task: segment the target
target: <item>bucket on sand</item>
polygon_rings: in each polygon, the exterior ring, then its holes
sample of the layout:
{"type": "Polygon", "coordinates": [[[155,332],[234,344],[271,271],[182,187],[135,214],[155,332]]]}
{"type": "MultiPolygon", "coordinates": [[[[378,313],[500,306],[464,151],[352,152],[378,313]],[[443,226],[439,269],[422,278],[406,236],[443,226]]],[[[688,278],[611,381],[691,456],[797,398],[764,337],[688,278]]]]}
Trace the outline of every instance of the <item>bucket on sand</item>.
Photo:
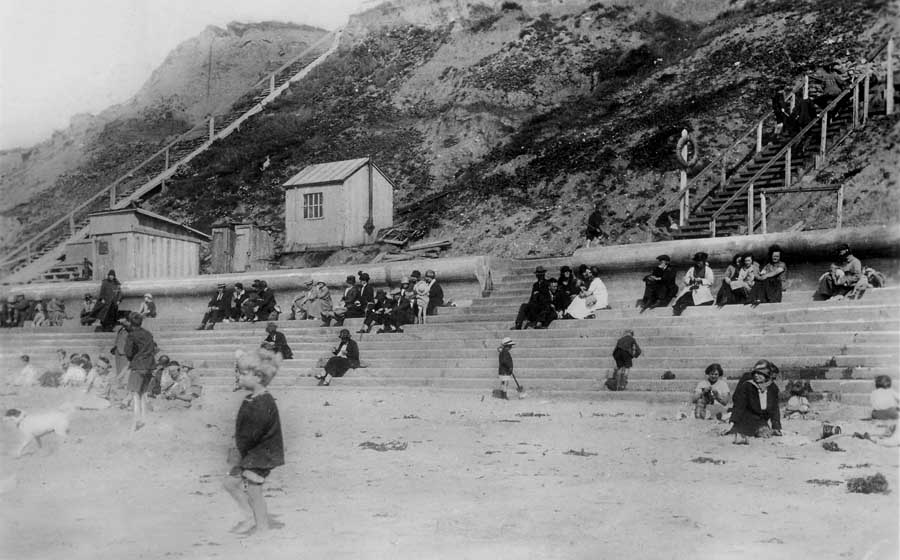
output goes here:
{"type": "Polygon", "coordinates": [[[835,435],[841,435],[842,431],[840,426],[826,422],[824,422],[822,426],[822,439],[825,439],[835,435]]]}

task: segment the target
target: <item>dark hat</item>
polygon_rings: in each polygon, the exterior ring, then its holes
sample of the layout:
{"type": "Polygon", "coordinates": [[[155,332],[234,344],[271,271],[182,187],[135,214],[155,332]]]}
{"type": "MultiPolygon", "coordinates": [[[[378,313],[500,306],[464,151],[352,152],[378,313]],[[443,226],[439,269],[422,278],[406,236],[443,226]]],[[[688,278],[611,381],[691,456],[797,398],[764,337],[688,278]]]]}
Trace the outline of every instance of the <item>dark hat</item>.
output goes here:
{"type": "Polygon", "coordinates": [[[157,363],[160,364],[167,364],[170,362],[170,358],[166,355],[160,355],[157,359],[157,363]]]}
{"type": "Polygon", "coordinates": [[[538,274],[545,274],[547,271],[544,267],[539,265],[539,266],[536,267],[535,272],[536,276],[538,274]]]}
{"type": "Polygon", "coordinates": [[[411,277],[420,278],[421,276],[421,275],[420,271],[417,270],[413,270],[410,274],[411,277]]]}
{"type": "Polygon", "coordinates": [[[107,276],[109,276],[111,275],[115,277],[116,276],[116,272],[112,269],[108,271],[107,276]]]}
{"type": "Polygon", "coordinates": [[[362,272],[358,275],[360,281],[364,281],[366,282],[370,281],[370,277],[368,273],[362,272]]]}
{"type": "Polygon", "coordinates": [[[676,378],[675,374],[672,371],[668,370],[662,374],[662,379],[667,380],[675,379],[676,378]]]}
{"type": "Polygon", "coordinates": [[[326,282],[320,280],[315,284],[318,286],[326,286],[326,282]]]}
{"type": "Polygon", "coordinates": [[[708,254],[704,252],[698,252],[694,254],[693,259],[694,262],[704,262],[708,260],[708,254]]]}
{"type": "Polygon", "coordinates": [[[765,359],[759,359],[755,364],[752,371],[762,373],[770,377],[774,377],[779,373],[779,369],[771,362],[765,359]]]}
{"type": "Polygon", "coordinates": [[[235,289],[243,290],[244,288],[243,284],[239,282],[238,282],[234,284],[235,289]]]}
{"type": "Polygon", "coordinates": [[[259,280],[259,287],[264,288],[268,287],[267,286],[267,282],[264,280],[259,280]]]}
{"type": "Polygon", "coordinates": [[[671,257],[667,254],[663,254],[656,257],[656,260],[661,261],[669,262],[671,261],[671,257]]]}
{"type": "Polygon", "coordinates": [[[268,322],[266,326],[266,330],[268,330],[270,328],[277,329],[277,323],[273,322],[268,322]]]}
{"type": "Polygon", "coordinates": [[[355,283],[356,281],[356,277],[352,275],[348,275],[346,278],[346,283],[355,283]]]}
{"type": "Polygon", "coordinates": [[[837,250],[838,253],[843,253],[845,252],[850,253],[851,251],[849,244],[844,243],[839,246],[837,250]]]}

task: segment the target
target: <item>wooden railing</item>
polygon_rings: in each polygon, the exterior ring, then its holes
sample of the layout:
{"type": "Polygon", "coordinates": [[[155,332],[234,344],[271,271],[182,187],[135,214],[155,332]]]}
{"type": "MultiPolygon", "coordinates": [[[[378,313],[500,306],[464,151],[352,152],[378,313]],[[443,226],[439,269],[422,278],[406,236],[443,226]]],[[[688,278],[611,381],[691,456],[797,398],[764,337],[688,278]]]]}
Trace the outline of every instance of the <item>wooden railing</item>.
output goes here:
{"type": "MultiPolygon", "coordinates": [[[[858,77],[833,100],[826,107],[817,117],[807,124],[772,157],[738,190],[719,207],[710,218],[710,237],[716,237],[717,223],[720,216],[735,202],[746,195],[747,201],[747,233],[752,234],[755,228],[756,220],[754,215],[755,203],[754,183],[780,159],[784,158],[785,174],[784,188],[771,190],[771,192],[790,190],[791,182],[791,151],[793,146],[804,140],[806,135],[812,128],[821,123],[818,153],[815,160],[815,168],[820,169],[825,163],[828,153],[841,143],[847,136],[867,121],[870,102],[869,93],[869,84],[871,76],[876,70],[870,67],[858,77]],[[834,140],[829,147],[828,142],[828,116],[848,95],[852,95],[852,126],[842,135],[834,140]],[[863,86],[862,113],[862,121],[860,121],[860,86],[863,86]]],[[[891,72],[893,49],[893,38],[867,58],[870,62],[887,50],[887,80],[886,101],[891,98],[892,81],[891,72]]],[[[893,105],[888,102],[885,110],[890,114],[893,105]]],[[[763,196],[761,212],[765,215],[765,200],[763,196]]],[[[764,194],[767,189],[761,189],[760,194],[764,194]]],[[[805,192],[801,188],[796,192],[805,192]]]]}
{"type": "Polygon", "coordinates": [[[296,56],[255,83],[245,91],[218,106],[206,120],[185,132],[102,189],[61,218],[21,243],[16,249],[5,255],[0,263],[0,271],[31,262],[34,253],[63,236],[68,238],[76,236],[80,230],[79,225],[91,213],[109,208],[126,206],[133,197],[161,184],[175,173],[177,169],[201,153],[216,139],[223,138],[232,132],[234,128],[227,125],[216,133],[216,118],[233,113],[238,102],[245,98],[252,101],[235,121],[250,112],[256,112],[276,94],[276,84],[287,69],[329,41],[334,41],[331,51],[337,43],[338,31],[327,34],[296,56]],[[170,161],[170,155],[178,145],[202,139],[202,143],[181,156],[176,162],[170,161]],[[137,188],[124,199],[118,199],[119,187],[125,184],[130,188],[137,184],[137,188]],[[266,97],[257,101],[257,97],[264,91],[268,91],[266,97]],[[156,164],[147,175],[140,172],[150,169],[152,164],[156,164]],[[101,207],[98,203],[108,198],[101,207]]]}

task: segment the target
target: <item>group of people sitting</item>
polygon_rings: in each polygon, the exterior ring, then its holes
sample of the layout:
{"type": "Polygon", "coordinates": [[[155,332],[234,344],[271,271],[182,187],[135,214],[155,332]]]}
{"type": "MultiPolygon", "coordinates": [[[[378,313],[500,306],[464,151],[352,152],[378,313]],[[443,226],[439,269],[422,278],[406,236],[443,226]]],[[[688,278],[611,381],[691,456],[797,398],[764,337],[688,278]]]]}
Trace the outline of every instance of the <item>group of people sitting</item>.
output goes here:
{"type": "Polygon", "coordinates": [[[0,328],[10,328],[28,326],[41,327],[62,326],[64,320],[69,318],[66,313],[65,303],[55,296],[46,300],[29,298],[22,294],[17,294],[0,300],[0,328]]]}
{"type": "Polygon", "coordinates": [[[230,290],[225,283],[219,283],[215,294],[211,297],[205,313],[197,330],[212,330],[215,324],[221,322],[251,322],[277,320],[282,310],[277,304],[274,292],[268,285],[266,281],[257,279],[253,281],[249,290],[245,289],[243,283],[236,282],[230,290]]]}
{"type": "MultiPolygon", "coordinates": [[[[677,282],[678,273],[672,268],[670,255],[657,256],[657,266],[642,279],[646,287],[639,303],[641,311],[672,305],[674,315],[681,315],[686,308],[692,306],[715,305],[720,306],[742,304],[755,306],[764,303],[780,303],[786,287],[785,280],[788,268],[782,258],[782,248],[775,244],[768,248],[765,264],[761,266],[750,252],[736,254],[724,272],[715,295],[712,290],[717,280],[704,251],[693,254],[693,264],[682,277],[683,284],[680,289],[677,282]]],[[[567,265],[560,269],[559,278],[546,278],[546,269],[540,265],[535,270],[536,281],[532,285],[529,301],[520,305],[513,329],[545,328],[556,319],[580,319],[594,317],[597,311],[608,308],[608,292],[599,277],[599,268],[580,265],[574,273],[567,265]]],[[[820,277],[814,299],[821,300],[828,299],[861,298],[868,288],[884,287],[885,275],[870,267],[863,267],[846,243],[838,247],[836,262],[820,277]]]]}

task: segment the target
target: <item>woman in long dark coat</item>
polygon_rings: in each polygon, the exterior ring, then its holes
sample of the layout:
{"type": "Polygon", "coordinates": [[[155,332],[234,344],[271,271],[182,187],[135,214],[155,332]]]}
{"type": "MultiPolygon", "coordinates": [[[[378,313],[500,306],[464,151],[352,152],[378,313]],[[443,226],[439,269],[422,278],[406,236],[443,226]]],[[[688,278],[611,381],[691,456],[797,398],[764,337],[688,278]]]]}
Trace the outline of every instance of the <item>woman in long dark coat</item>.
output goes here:
{"type": "Polygon", "coordinates": [[[117,278],[114,270],[109,270],[107,277],[101,283],[99,295],[97,302],[94,308],[93,315],[100,323],[100,330],[111,333],[118,320],[118,306],[121,299],[121,285],[117,278]]]}
{"type": "Polygon", "coordinates": [[[357,342],[352,340],[348,329],[342,329],[339,334],[340,340],[340,344],[331,351],[335,355],[329,359],[324,366],[325,374],[321,376],[316,376],[319,381],[319,385],[328,386],[333,377],[341,377],[350,369],[354,369],[359,367],[359,351],[357,342]]]}
{"type": "Polygon", "coordinates": [[[733,425],[729,433],[735,434],[734,444],[749,444],[747,436],[757,437],[770,426],[773,435],[781,435],[781,423],[779,403],[779,391],[774,379],[779,369],[767,360],[760,360],[755,365],[752,371],[744,374],[738,384],[733,395],[733,405],[731,419],[733,425]]]}

